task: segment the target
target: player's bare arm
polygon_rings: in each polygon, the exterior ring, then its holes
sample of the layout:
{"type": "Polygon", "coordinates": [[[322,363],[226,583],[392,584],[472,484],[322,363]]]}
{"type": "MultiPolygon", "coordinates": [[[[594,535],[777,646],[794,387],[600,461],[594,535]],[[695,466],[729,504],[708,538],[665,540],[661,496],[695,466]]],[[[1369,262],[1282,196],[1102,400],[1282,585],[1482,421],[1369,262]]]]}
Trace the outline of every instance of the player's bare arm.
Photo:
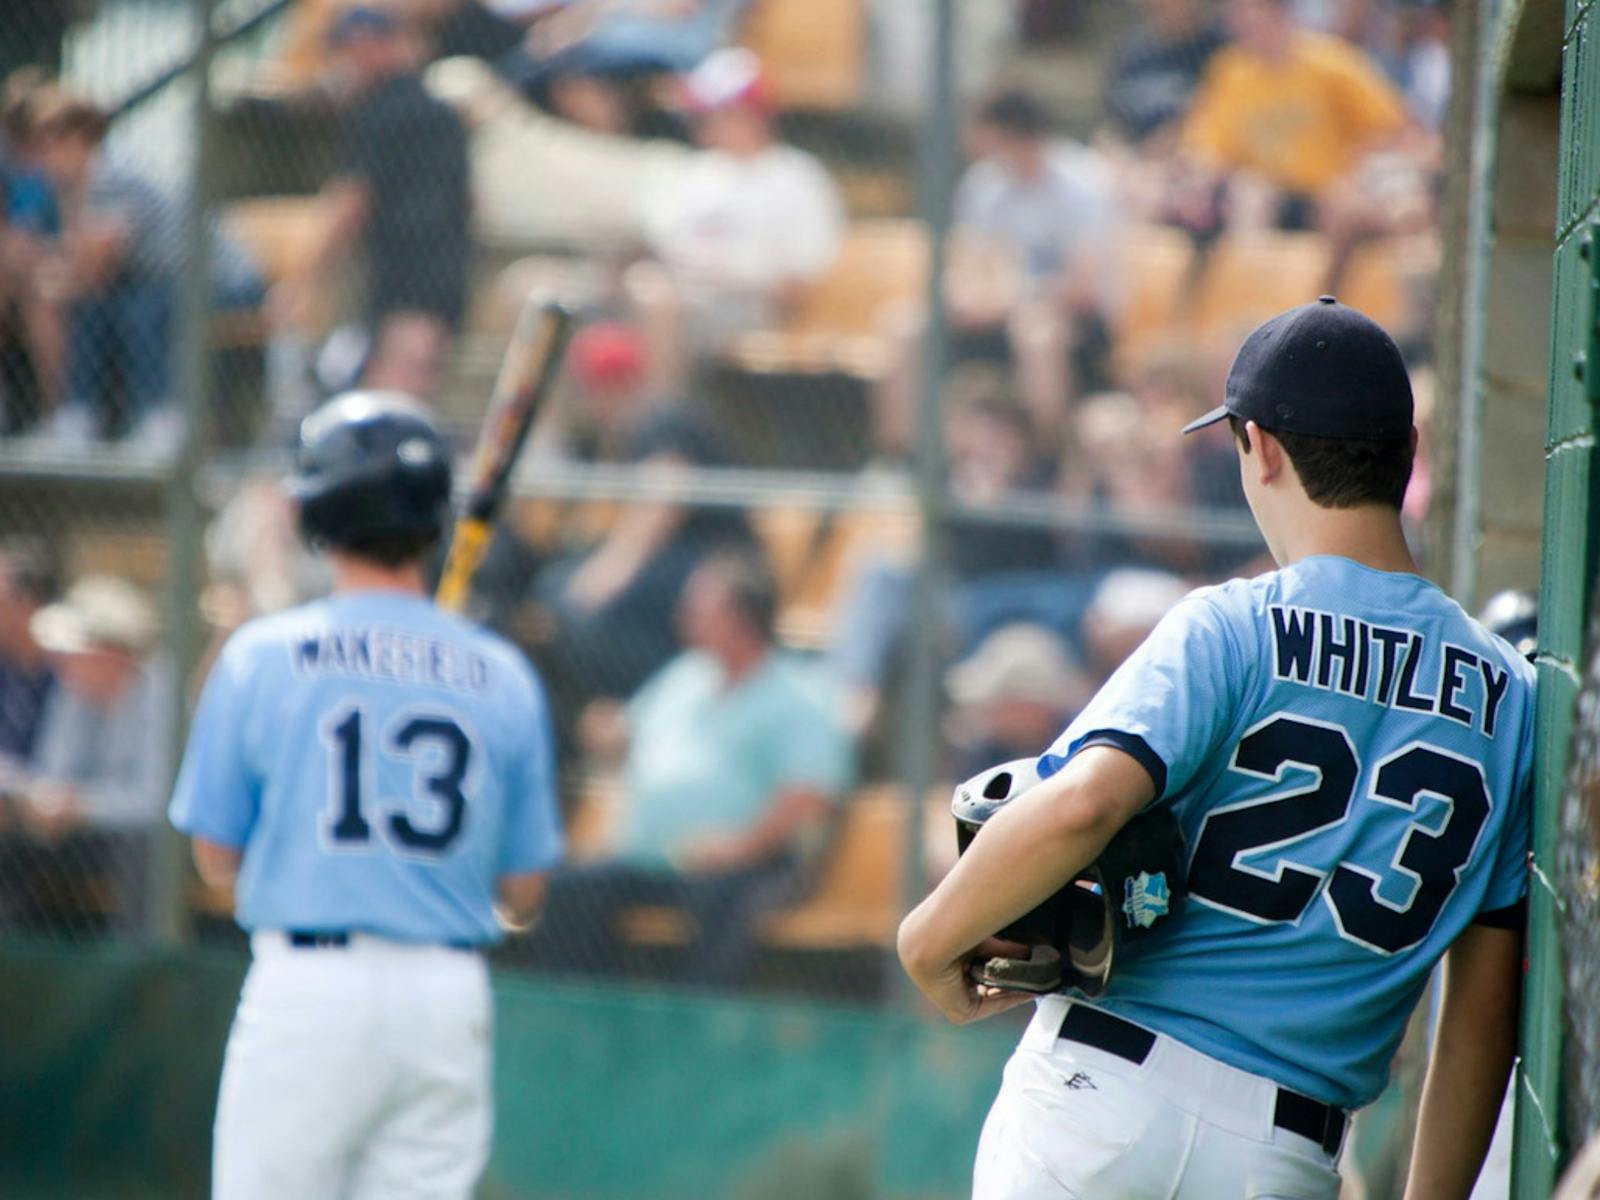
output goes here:
{"type": "Polygon", "coordinates": [[[241,849],[196,836],[192,841],[192,853],[198,874],[203,883],[211,887],[229,887],[237,877],[242,860],[241,849]]]}
{"type": "Polygon", "coordinates": [[[936,890],[906,917],[899,930],[898,952],[909,976],[950,1021],[966,1024],[1032,999],[1024,992],[997,993],[975,984],[968,976],[967,966],[976,957],[989,957],[993,948],[982,945],[996,932],[1052,895],[1096,859],[1119,829],[1154,798],[1154,784],[1145,768],[1123,751],[1104,745],[1089,747],[1073,757],[1063,769],[996,813],[936,890]]]}
{"type": "Polygon", "coordinates": [[[1490,1141],[1516,1048],[1523,938],[1520,931],[1472,924],[1458,937],[1445,958],[1443,1003],[1424,1090],[1406,1193],[1407,1200],[1464,1200],[1471,1192],[1490,1141]]]}

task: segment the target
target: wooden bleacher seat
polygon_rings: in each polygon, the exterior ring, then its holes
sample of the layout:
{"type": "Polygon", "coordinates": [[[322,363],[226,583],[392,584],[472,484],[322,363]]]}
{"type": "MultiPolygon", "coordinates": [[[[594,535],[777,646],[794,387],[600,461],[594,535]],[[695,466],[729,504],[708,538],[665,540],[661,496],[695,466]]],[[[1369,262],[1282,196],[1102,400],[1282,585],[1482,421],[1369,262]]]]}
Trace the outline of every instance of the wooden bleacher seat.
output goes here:
{"type": "Polygon", "coordinates": [[[857,221],[847,230],[837,260],[827,273],[809,288],[782,329],[752,333],[738,340],[730,356],[735,365],[756,372],[816,372],[836,370],[866,378],[877,377],[888,363],[882,332],[884,318],[898,306],[919,304],[925,291],[930,258],[927,234],[922,222],[906,219],[857,221]]]}
{"type": "Polygon", "coordinates": [[[763,928],[763,941],[769,946],[790,950],[834,950],[865,946],[883,947],[892,943],[901,913],[907,806],[895,788],[866,789],[848,802],[813,894],[801,905],[770,917],[763,928]]]}
{"type": "Polygon", "coordinates": [[[1367,314],[1380,324],[1392,330],[1406,328],[1412,315],[1412,291],[1418,279],[1434,275],[1438,272],[1440,250],[1437,239],[1432,233],[1405,237],[1388,238],[1365,243],[1354,250],[1334,290],[1342,302],[1367,314]]]}
{"type": "Polygon", "coordinates": [[[1127,229],[1117,242],[1116,259],[1126,280],[1125,292],[1113,322],[1113,335],[1118,358],[1127,358],[1148,342],[1168,335],[1180,316],[1182,300],[1191,285],[1196,256],[1191,236],[1171,226],[1141,225],[1127,229]]]}
{"type": "Polygon", "coordinates": [[[837,111],[855,108],[861,103],[866,62],[867,34],[863,0],[757,0],[745,19],[739,41],[761,59],[774,87],[780,108],[814,111],[837,111]]]}
{"type": "Polygon", "coordinates": [[[1248,328],[1284,310],[1314,300],[1324,287],[1332,253],[1327,240],[1319,234],[1304,232],[1254,231],[1223,235],[1214,243],[1205,261],[1195,295],[1193,327],[1202,334],[1225,333],[1239,327],[1248,328]]]}
{"type": "Polygon", "coordinates": [[[113,524],[84,525],[68,533],[68,573],[73,577],[94,573],[115,575],[149,591],[154,596],[159,596],[169,577],[169,546],[164,527],[141,524],[134,526],[120,522],[113,524]]]}
{"type": "Polygon", "coordinates": [[[843,591],[864,559],[873,555],[899,560],[914,551],[917,535],[917,517],[910,512],[854,511],[828,515],[809,509],[754,509],[750,518],[774,571],[779,589],[778,633],[787,645],[815,649],[825,644],[843,591]]]}
{"type": "MultiPolygon", "coordinates": [[[[241,242],[261,271],[269,288],[287,279],[301,277],[309,271],[327,225],[328,211],[316,196],[278,196],[238,200],[225,206],[222,219],[227,229],[241,242]]],[[[271,334],[264,314],[259,312],[222,313],[212,319],[213,344],[248,345],[264,343],[271,334]]],[[[318,319],[325,324],[332,316],[331,297],[318,319]]]]}
{"type": "Polygon", "coordinates": [[[590,771],[585,773],[576,804],[566,822],[566,834],[569,859],[576,861],[594,861],[605,857],[613,844],[625,803],[622,780],[616,773],[608,771],[590,771]]]}
{"type": "Polygon", "coordinates": [[[244,245],[269,282],[274,283],[303,274],[310,266],[309,258],[318,245],[327,221],[326,209],[317,196],[275,196],[234,201],[225,207],[223,217],[225,225],[244,245]]]}

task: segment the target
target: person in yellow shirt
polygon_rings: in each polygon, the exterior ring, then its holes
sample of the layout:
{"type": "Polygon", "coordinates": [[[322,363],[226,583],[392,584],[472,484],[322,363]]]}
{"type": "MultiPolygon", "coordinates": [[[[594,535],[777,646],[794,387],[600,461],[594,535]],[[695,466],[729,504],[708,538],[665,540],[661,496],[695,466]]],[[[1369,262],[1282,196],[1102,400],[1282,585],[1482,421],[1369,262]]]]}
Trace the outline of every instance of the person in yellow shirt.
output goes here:
{"type": "Polygon", "coordinates": [[[1400,136],[1409,122],[1402,97],[1360,50],[1337,38],[1297,29],[1285,0],[1231,0],[1228,13],[1237,43],[1218,52],[1205,75],[1184,128],[1183,147],[1203,164],[1227,171],[1243,169],[1256,172],[1290,194],[1315,199],[1349,175],[1370,151],[1400,136]]]}
{"type": "Polygon", "coordinates": [[[1331,253],[1323,290],[1333,290],[1340,281],[1352,250],[1363,239],[1417,231],[1428,226],[1432,209],[1431,171],[1438,152],[1436,139],[1413,123],[1402,96],[1361,50],[1338,38],[1298,28],[1286,0],[1228,0],[1227,16],[1235,41],[1212,58],[1183,126],[1169,206],[1176,221],[1204,235],[1226,228],[1316,229],[1329,239],[1331,253]]]}

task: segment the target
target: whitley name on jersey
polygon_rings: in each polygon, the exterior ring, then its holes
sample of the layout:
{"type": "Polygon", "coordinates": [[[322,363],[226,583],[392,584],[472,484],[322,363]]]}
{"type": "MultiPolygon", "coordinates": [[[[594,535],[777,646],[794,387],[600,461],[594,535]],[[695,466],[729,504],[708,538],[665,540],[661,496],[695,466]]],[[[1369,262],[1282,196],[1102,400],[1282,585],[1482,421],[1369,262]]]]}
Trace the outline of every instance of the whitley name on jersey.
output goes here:
{"type": "Polygon", "coordinates": [[[457,643],[383,627],[361,627],[317,630],[295,639],[290,651],[296,675],[330,674],[395,683],[432,686],[480,694],[489,688],[489,663],[484,656],[457,643]]]}
{"type": "Polygon", "coordinates": [[[1510,673],[1472,650],[1447,641],[1439,654],[1432,654],[1428,636],[1420,631],[1377,625],[1348,616],[1295,606],[1273,605],[1270,609],[1275,645],[1274,674],[1279,680],[1303,684],[1398,709],[1435,714],[1469,727],[1475,726],[1487,737],[1494,737],[1498,712],[1510,680],[1510,673]]]}

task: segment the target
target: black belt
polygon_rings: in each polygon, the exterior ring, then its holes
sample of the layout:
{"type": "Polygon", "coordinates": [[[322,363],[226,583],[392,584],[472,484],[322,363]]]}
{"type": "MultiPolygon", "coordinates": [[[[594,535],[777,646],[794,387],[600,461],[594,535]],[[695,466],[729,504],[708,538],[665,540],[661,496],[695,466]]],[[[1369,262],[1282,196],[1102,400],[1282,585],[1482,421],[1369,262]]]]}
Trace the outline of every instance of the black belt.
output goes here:
{"type": "MultiPolygon", "coordinates": [[[[290,930],[285,933],[291,947],[303,949],[347,948],[351,940],[351,932],[342,930],[326,931],[290,930]]],[[[441,944],[446,948],[466,952],[475,952],[481,948],[476,944],[464,941],[452,941],[441,944]]]]}
{"type": "MultiPolygon", "coordinates": [[[[1157,1034],[1136,1024],[1101,1010],[1074,1003],[1069,1008],[1058,1033],[1060,1038],[1086,1044],[1136,1064],[1142,1064],[1154,1046],[1157,1034]]],[[[1347,1116],[1344,1111],[1279,1085],[1274,1110],[1274,1125],[1319,1143],[1330,1156],[1338,1153],[1347,1126],[1347,1116]]]]}

